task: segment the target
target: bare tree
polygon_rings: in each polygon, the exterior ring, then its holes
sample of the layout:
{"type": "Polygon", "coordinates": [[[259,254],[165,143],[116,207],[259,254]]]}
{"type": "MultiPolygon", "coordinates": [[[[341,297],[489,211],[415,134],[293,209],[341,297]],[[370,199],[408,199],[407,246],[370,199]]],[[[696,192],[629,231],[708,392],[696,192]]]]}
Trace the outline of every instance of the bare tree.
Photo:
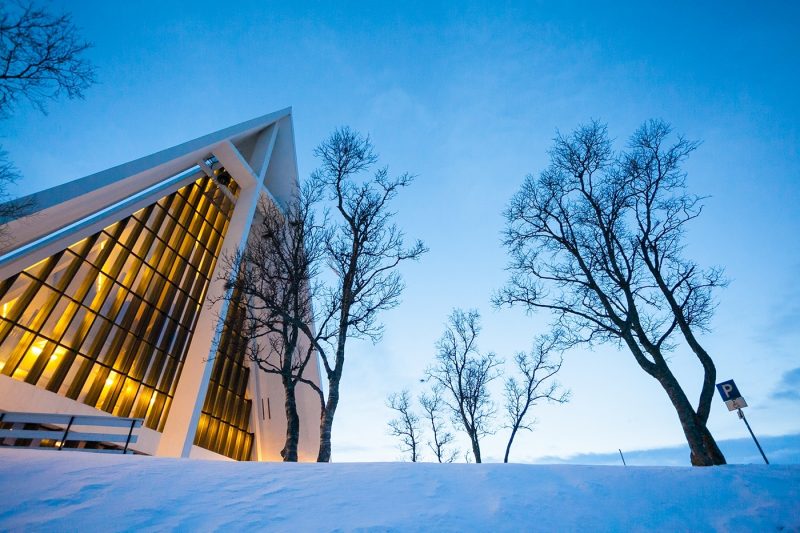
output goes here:
{"type": "Polygon", "coordinates": [[[408,390],[404,390],[399,394],[394,393],[389,396],[387,406],[398,413],[398,417],[389,421],[390,434],[395,437],[399,438],[401,442],[400,447],[403,452],[409,454],[411,462],[417,462],[421,456],[421,449],[420,442],[422,431],[419,418],[413,411],[411,405],[411,398],[408,390]]]}
{"type": "Polygon", "coordinates": [[[449,449],[450,444],[454,441],[454,435],[447,430],[446,423],[442,413],[446,406],[442,394],[442,389],[438,386],[434,386],[429,394],[423,394],[419,396],[419,401],[424,413],[424,417],[428,423],[431,429],[432,439],[427,442],[428,446],[434,454],[439,463],[451,463],[455,460],[459,453],[457,448],[449,449]]]}
{"type": "Polygon", "coordinates": [[[339,222],[333,225],[326,247],[326,258],[333,280],[320,298],[320,318],[317,323],[318,333],[310,336],[323,364],[328,384],[327,399],[320,387],[314,387],[320,397],[322,408],[318,462],[330,461],[332,427],[340,393],[339,388],[345,361],[347,339],[364,338],[376,342],[382,337],[383,327],[377,320],[379,312],[396,306],[404,286],[397,269],[401,262],[418,259],[427,250],[420,240],[406,248],[403,232],[393,222],[395,213],[390,209],[391,202],[401,190],[412,182],[412,176],[405,174],[392,178],[385,167],[375,171],[371,178],[362,178],[378,161],[370,140],[346,127],[337,130],[314,151],[322,165],[312,174],[311,183],[332,201],[339,222]]]}
{"type": "Polygon", "coordinates": [[[670,310],[674,321],[687,344],[701,363],[704,373],[703,382],[696,412],[699,421],[705,448],[717,464],[723,464],[725,459],[706,426],[715,389],[716,369],[712,359],[695,334],[695,329],[706,333],[715,308],[712,290],[728,285],[720,268],[703,269],[694,262],[681,256],[686,225],[702,213],[702,198],[686,193],[686,175],[681,168],[681,163],[699,144],[680,137],[672,146],[666,145],[672,128],[664,122],[653,120],[644,125],[634,134],[624,160],[626,178],[630,183],[636,221],[637,241],[642,259],[670,310]]]}
{"type": "Polygon", "coordinates": [[[10,221],[26,215],[30,213],[34,205],[33,201],[28,197],[14,199],[9,192],[9,187],[17,181],[20,176],[18,171],[11,161],[7,157],[7,152],[0,148],[0,249],[4,249],[9,243],[9,236],[5,230],[4,224],[10,221]]]}
{"type": "MultiPolygon", "coordinates": [[[[94,83],[94,67],[84,56],[90,45],[81,39],[69,15],[52,15],[30,3],[0,2],[0,118],[8,117],[21,99],[27,100],[44,113],[46,101],[65,95],[70,98],[81,98],[84,90],[94,83]]],[[[20,176],[4,150],[0,149],[0,246],[5,246],[9,237],[6,231],[5,223],[29,214],[34,207],[31,198],[12,199],[8,189],[20,176]]]]}
{"type": "Polygon", "coordinates": [[[313,325],[315,317],[312,300],[317,286],[314,281],[319,269],[327,236],[323,223],[316,221],[313,207],[317,199],[313,188],[305,187],[282,208],[270,201],[262,201],[259,211],[260,222],[243,251],[235,256],[223,258],[225,263],[226,297],[232,305],[240,306],[246,314],[245,334],[249,344],[248,355],[263,372],[280,375],[285,394],[285,411],[287,419],[286,439],[281,455],[285,461],[297,461],[300,425],[296,402],[296,388],[299,383],[314,383],[303,376],[314,352],[313,325]]]}
{"type": "Polygon", "coordinates": [[[699,214],[698,198],[685,194],[684,175],[679,166],[698,145],[680,138],[669,147],[664,144],[670,127],[660,122],[650,122],[635,133],[626,153],[614,154],[604,125],[594,122],[566,136],[558,135],[550,152],[550,165],[538,178],[528,175],[521,189],[513,198],[506,212],[505,244],[509,252],[511,277],[505,288],[495,297],[495,304],[523,305],[530,310],[544,309],[553,313],[557,327],[566,333],[560,342],[561,347],[609,342],[626,346],[642,370],[659,382],[674,406],[691,451],[693,465],[725,464],[725,460],[706,425],[715,373],[709,354],[698,354],[704,372],[703,387],[696,411],[668,364],[667,354],[675,348],[676,332],[681,332],[698,355],[693,329],[706,329],[714,307],[711,290],[723,283],[719,270],[703,271],[694,264],[681,259],[684,225],[699,214]]]}
{"type": "Polygon", "coordinates": [[[481,463],[480,438],[491,433],[491,419],[495,413],[494,405],[491,400],[488,384],[500,375],[499,367],[502,363],[494,353],[480,353],[476,343],[480,330],[480,315],[476,310],[464,311],[456,308],[450,315],[443,335],[437,343],[436,362],[427,370],[427,377],[447,393],[446,403],[452,412],[454,422],[461,426],[469,438],[475,462],[481,463]]]}
{"type": "Polygon", "coordinates": [[[558,362],[550,360],[550,354],[557,347],[558,333],[552,335],[539,337],[536,341],[533,348],[529,353],[521,352],[517,353],[514,359],[519,376],[519,380],[514,376],[507,378],[505,384],[505,407],[510,433],[504,457],[504,463],[508,463],[510,451],[515,437],[519,430],[525,430],[532,431],[532,427],[535,421],[530,418],[531,409],[541,400],[557,403],[566,403],[569,399],[569,391],[563,390],[561,386],[554,378],[561,368],[564,359],[559,358],[558,362]]]}
{"type": "Polygon", "coordinates": [[[42,111],[46,110],[45,103],[64,94],[69,98],[82,98],[84,90],[95,82],[93,65],[84,57],[91,45],[82,39],[69,14],[53,15],[29,2],[25,4],[8,2],[0,5],[0,115],[7,115],[20,99],[26,99],[42,111]]]}

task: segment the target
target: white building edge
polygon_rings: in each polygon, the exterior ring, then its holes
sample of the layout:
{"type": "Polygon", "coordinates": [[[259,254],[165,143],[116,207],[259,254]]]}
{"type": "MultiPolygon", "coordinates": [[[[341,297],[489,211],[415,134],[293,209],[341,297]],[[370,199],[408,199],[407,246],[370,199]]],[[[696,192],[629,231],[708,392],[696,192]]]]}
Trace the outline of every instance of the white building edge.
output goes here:
{"type": "MultiPolygon", "coordinates": [[[[222,326],[235,315],[224,300],[223,263],[219,258],[232,255],[245,244],[261,201],[286,202],[297,187],[298,179],[291,107],[219,131],[133,161],[31,195],[34,213],[4,224],[6,243],[0,254],[0,411],[11,411],[113,415],[146,419],[132,450],[158,456],[279,460],[286,429],[283,389],[278,376],[262,372],[237,349],[236,325],[222,326]]],[[[315,460],[319,438],[319,399],[309,387],[299,387],[297,399],[301,417],[300,460],[315,460]]],[[[312,360],[306,374],[319,382],[318,361],[312,360]]]]}

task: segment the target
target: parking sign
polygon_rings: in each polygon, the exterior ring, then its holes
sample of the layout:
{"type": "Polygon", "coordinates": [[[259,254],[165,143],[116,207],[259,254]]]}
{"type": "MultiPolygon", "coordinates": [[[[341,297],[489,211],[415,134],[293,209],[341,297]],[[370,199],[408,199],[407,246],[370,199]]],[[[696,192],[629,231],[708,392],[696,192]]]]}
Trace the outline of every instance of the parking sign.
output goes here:
{"type": "Polygon", "coordinates": [[[747,403],[741,395],[736,385],[732,379],[718,384],[716,386],[723,400],[730,411],[736,410],[747,406],[747,403]]]}

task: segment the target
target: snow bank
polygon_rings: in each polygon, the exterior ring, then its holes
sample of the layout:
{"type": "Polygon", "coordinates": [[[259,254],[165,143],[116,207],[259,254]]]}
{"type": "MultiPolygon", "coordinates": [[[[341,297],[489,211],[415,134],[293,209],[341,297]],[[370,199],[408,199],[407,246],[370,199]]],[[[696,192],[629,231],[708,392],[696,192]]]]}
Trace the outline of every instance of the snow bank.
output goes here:
{"type": "Polygon", "coordinates": [[[0,529],[108,531],[117,530],[161,530],[376,531],[654,531],[772,531],[800,529],[800,466],[731,466],[712,468],[547,465],[362,463],[320,465],[314,464],[240,463],[108,455],[73,452],[4,449],[0,451],[0,529]]]}

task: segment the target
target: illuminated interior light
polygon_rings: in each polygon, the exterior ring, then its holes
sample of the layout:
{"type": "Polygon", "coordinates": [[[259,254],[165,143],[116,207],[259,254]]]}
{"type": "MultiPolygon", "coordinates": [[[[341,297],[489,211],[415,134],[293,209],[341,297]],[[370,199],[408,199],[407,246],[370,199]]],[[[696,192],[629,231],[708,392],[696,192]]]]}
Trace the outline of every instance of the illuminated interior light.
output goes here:
{"type": "Polygon", "coordinates": [[[55,349],[53,353],[50,357],[50,361],[54,361],[58,360],[58,358],[66,353],[66,349],[60,346],[55,349]]]}
{"type": "Polygon", "coordinates": [[[38,357],[43,351],[46,344],[46,341],[39,341],[35,343],[30,347],[30,352],[36,356],[38,357]]]}
{"type": "Polygon", "coordinates": [[[108,386],[113,385],[114,381],[114,379],[113,377],[109,377],[105,382],[106,386],[108,386]]]}

